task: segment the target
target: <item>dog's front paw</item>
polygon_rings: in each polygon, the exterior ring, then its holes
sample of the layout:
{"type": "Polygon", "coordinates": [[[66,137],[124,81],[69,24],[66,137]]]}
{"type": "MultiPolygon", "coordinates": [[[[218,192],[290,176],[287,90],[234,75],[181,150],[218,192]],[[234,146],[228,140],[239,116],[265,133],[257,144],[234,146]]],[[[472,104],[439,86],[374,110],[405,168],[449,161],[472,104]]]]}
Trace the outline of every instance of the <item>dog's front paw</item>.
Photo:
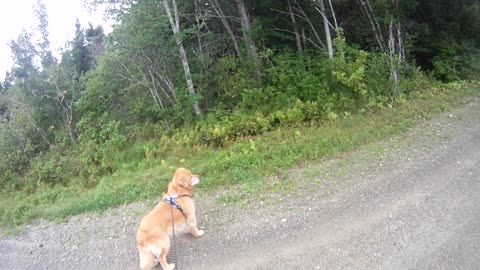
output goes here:
{"type": "Polygon", "coordinates": [[[174,270],[175,269],[175,265],[173,262],[172,264],[168,264],[168,270],[174,270]]]}
{"type": "Polygon", "coordinates": [[[198,237],[203,236],[205,232],[203,231],[205,230],[198,230],[198,237]]]}

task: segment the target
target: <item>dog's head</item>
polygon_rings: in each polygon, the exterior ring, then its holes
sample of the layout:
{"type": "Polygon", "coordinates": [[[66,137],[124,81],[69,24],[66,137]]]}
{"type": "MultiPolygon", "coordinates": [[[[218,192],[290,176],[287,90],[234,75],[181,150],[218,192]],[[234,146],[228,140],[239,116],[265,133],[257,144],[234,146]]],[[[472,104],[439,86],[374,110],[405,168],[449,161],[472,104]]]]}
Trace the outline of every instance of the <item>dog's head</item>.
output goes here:
{"type": "Polygon", "coordinates": [[[180,187],[190,189],[194,186],[198,184],[200,181],[200,177],[197,175],[192,174],[190,170],[183,168],[178,168],[175,172],[174,176],[172,180],[172,183],[180,187]]]}

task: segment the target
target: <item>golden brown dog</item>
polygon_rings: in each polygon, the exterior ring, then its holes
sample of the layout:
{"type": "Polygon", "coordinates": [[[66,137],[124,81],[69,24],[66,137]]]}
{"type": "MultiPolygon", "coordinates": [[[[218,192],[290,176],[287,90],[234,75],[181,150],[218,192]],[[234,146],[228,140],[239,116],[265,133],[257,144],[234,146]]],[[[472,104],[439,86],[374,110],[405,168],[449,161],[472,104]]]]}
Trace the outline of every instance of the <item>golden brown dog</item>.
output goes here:
{"type": "Polygon", "coordinates": [[[178,168],[175,173],[172,180],[168,185],[167,194],[163,197],[163,201],[158,203],[151,212],[142,218],[141,223],[137,232],[137,242],[140,260],[140,268],[143,270],[152,269],[156,265],[158,261],[164,270],[171,270],[175,268],[175,264],[168,264],[166,259],[170,248],[170,236],[172,236],[172,207],[174,207],[173,212],[173,219],[175,232],[183,232],[188,228],[191,235],[198,237],[204,234],[203,229],[198,231],[193,198],[193,186],[199,183],[200,179],[198,175],[194,175],[188,170],[184,168],[178,168]],[[170,204],[170,198],[176,198],[172,204],[178,203],[179,209],[170,204]]]}

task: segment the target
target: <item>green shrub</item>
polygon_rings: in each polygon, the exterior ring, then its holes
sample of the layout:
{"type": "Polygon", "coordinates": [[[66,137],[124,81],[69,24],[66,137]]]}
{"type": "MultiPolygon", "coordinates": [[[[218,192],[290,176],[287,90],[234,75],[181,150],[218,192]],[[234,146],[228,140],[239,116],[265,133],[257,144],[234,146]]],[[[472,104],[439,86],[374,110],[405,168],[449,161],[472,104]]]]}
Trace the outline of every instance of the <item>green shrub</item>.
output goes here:
{"type": "Polygon", "coordinates": [[[212,72],[212,78],[213,84],[209,91],[205,91],[204,95],[206,100],[217,104],[217,103],[225,105],[229,109],[234,107],[241,100],[243,92],[247,89],[255,88],[257,85],[256,81],[252,78],[250,68],[247,63],[242,63],[234,57],[230,56],[225,56],[218,60],[212,72]],[[216,102],[212,100],[218,100],[216,102]]]}
{"type": "Polygon", "coordinates": [[[425,91],[435,85],[436,83],[433,78],[429,77],[420,70],[420,68],[413,66],[405,66],[402,71],[403,73],[403,77],[400,83],[403,94],[407,96],[414,92],[425,91]]]}
{"type": "Polygon", "coordinates": [[[434,56],[432,62],[434,68],[433,73],[435,77],[443,81],[448,82],[458,80],[459,78],[457,74],[457,69],[459,65],[458,57],[454,55],[450,55],[446,53],[434,56]]]}
{"type": "Polygon", "coordinates": [[[335,89],[337,93],[342,93],[344,97],[339,98],[342,99],[349,97],[358,99],[360,98],[368,93],[367,88],[365,72],[367,68],[368,53],[362,50],[358,50],[345,44],[345,39],[340,31],[338,36],[334,40],[336,52],[333,61],[333,66],[332,75],[335,79],[334,84],[330,87],[335,89]]]}
{"type": "Polygon", "coordinates": [[[455,81],[459,79],[458,71],[460,64],[459,60],[459,56],[460,49],[456,41],[451,37],[447,37],[443,39],[435,45],[437,52],[437,54],[433,56],[432,62],[433,68],[433,74],[436,78],[445,82],[455,81]]]}
{"type": "Polygon", "coordinates": [[[35,153],[35,148],[30,139],[24,140],[24,135],[18,132],[6,123],[0,123],[0,151],[3,155],[0,159],[0,185],[3,190],[13,191],[19,189],[23,185],[21,176],[28,167],[30,163],[31,158],[35,153]]]}
{"type": "Polygon", "coordinates": [[[327,92],[330,74],[330,65],[329,60],[322,55],[317,54],[313,54],[309,56],[300,57],[295,53],[287,51],[274,56],[269,61],[272,65],[265,69],[266,77],[268,81],[268,87],[275,89],[268,92],[280,92],[282,97],[283,103],[278,102],[278,99],[267,99],[268,104],[273,105],[270,111],[280,109],[295,102],[297,98],[303,101],[311,101],[318,100],[320,96],[324,96],[327,92]],[[289,104],[284,104],[286,100],[289,104]]]}
{"type": "Polygon", "coordinates": [[[263,88],[251,89],[245,89],[242,93],[242,98],[237,108],[238,109],[248,111],[254,111],[256,110],[267,113],[275,110],[284,108],[289,106],[295,99],[295,95],[290,96],[277,87],[271,86],[267,86],[263,88]]]}
{"type": "Polygon", "coordinates": [[[94,184],[95,182],[95,177],[106,174],[110,174],[117,170],[120,162],[116,159],[124,148],[127,142],[127,137],[120,132],[120,122],[116,121],[109,121],[96,128],[92,126],[84,127],[80,125],[82,134],[78,138],[79,143],[78,145],[79,157],[85,169],[82,173],[83,178],[94,184]]]}
{"type": "Polygon", "coordinates": [[[367,66],[365,72],[365,82],[367,86],[368,90],[367,95],[369,99],[373,98],[374,99],[378,97],[392,97],[391,88],[391,84],[389,80],[389,76],[390,76],[388,68],[385,63],[385,55],[381,53],[369,53],[367,60],[367,66]]]}
{"type": "Polygon", "coordinates": [[[474,42],[464,42],[462,45],[463,51],[459,59],[460,63],[458,73],[461,78],[465,80],[476,80],[479,78],[480,70],[480,49],[478,49],[474,42]]]}
{"type": "Polygon", "coordinates": [[[49,151],[38,156],[32,161],[29,169],[25,176],[32,189],[36,189],[40,185],[49,185],[51,186],[60,185],[64,186],[68,184],[74,179],[78,179],[83,168],[80,163],[80,160],[73,154],[68,155],[64,151],[60,151],[58,147],[52,147],[49,151]]]}

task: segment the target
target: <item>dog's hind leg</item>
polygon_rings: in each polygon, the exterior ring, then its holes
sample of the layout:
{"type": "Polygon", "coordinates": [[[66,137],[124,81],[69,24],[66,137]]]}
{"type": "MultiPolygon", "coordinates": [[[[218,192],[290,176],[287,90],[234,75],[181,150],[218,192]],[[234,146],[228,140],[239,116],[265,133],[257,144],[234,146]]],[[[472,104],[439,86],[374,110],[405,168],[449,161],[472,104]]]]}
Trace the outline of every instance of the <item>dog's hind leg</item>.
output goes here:
{"type": "Polygon", "coordinates": [[[150,270],[154,268],[157,264],[156,258],[150,250],[145,250],[145,248],[139,247],[138,246],[140,261],[140,269],[143,270],[150,270]]]}
{"type": "Polygon", "coordinates": [[[169,246],[171,245],[167,245],[167,246],[163,248],[161,252],[159,258],[158,256],[158,260],[163,269],[164,270],[172,270],[175,268],[175,264],[174,263],[170,264],[167,263],[167,256],[169,252],[169,246]]]}

